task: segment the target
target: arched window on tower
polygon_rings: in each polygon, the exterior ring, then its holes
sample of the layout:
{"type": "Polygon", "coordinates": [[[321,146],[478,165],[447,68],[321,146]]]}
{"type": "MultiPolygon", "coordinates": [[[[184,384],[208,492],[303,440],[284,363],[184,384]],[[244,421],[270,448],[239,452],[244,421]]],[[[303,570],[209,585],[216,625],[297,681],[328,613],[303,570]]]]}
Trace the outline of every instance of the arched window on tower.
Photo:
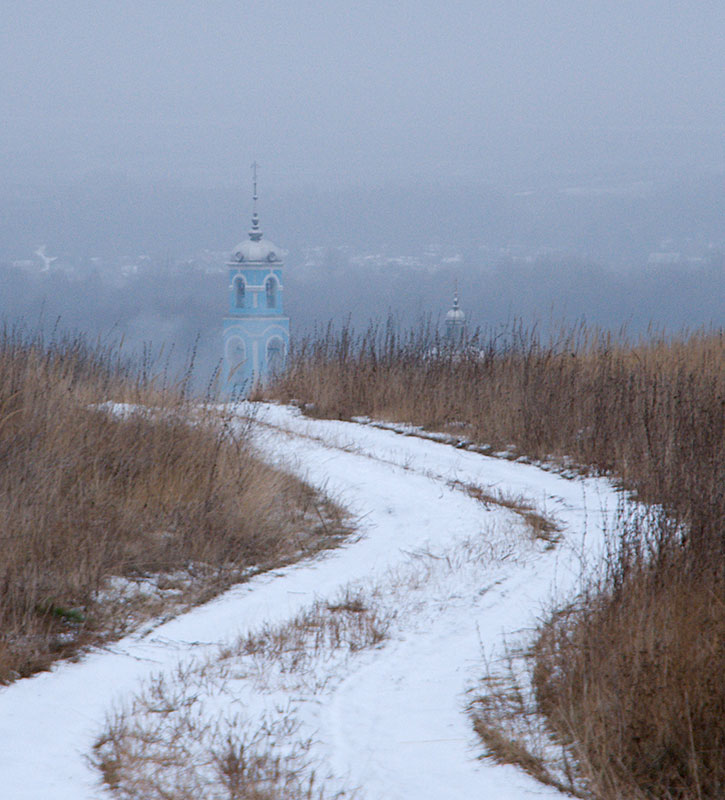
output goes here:
{"type": "Polygon", "coordinates": [[[245,305],[245,282],[243,277],[237,276],[234,281],[234,304],[236,308],[243,308],[245,305]]]}
{"type": "Polygon", "coordinates": [[[246,346],[244,340],[239,336],[231,336],[227,341],[226,346],[227,368],[228,369],[227,380],[231,381],[238,382],[243,375],[247,356],[246,346]]]}
{"type": "Polygon", "coordinates": [[[271,276],[267,278],[265,283],[266,297],[266,304],[267,308],[276,308],[277,304],[277,280],[271,276]]]}
{"type": "Polygon", "coordinates": [[[267,367],[270,374],[278,374],[283,369],[286,354],[285,349],[285,344],[282,338],[278,336],[273,336],[268,340],[266,349],[267,367]]]}

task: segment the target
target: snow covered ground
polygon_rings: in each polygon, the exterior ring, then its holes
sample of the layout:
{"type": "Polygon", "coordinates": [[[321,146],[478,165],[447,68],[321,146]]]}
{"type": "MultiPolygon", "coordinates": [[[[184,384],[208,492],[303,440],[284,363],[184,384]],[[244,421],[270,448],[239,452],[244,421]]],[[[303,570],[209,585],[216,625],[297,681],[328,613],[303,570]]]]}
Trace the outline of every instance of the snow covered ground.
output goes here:
{"type": "Polygon", "coordinates": [[[617,492],[603,480],[566,478],[531,465],[486,456],[444,444],[362,424],[311,420],[286,407],[262,406],[256,435],[260,449],[346,505],[358,519],[360,539],[315,559],[254,578],[204,606],[163,625],[150,626],[113,646],[0,690],[0,796],[13,800],[85,800],[106,797],[88,757],[109,713],[127,703],[151,674],[165,674],[172,684],[179,660],[190,663],[183,680],[193,682],[195,665],[215,662],[217,652],[242,634],[285,622],[320,600],[334,602],[347,587],[377,603],[387,626],[384,641],[358,651],[322,652],[296,673],[241,661],[233,677],[205,680],[205,691],[194,694],[201,714],[230,716],[221,705],[228,701],[248,719],[277,710],[295,721],[297,734],[312,742],[308,754],[319,774],[369,800],[493,797],[503,800],[560,796],[514,768],[497,766],[477,758],[482,750],[465,712],[469,690],[481,676],[483,659],[501,652],[502,635],[530,628],[554,596],[565,594],[577,585],[585,561],[595,559],[603,546],[603,531],[617,507],[617,492]],[[465,489],[471,486],[529,500],[559,523],[562,538],[555,548],[530,536],[519,514],[499,506],[480,502],[465,489]]]}

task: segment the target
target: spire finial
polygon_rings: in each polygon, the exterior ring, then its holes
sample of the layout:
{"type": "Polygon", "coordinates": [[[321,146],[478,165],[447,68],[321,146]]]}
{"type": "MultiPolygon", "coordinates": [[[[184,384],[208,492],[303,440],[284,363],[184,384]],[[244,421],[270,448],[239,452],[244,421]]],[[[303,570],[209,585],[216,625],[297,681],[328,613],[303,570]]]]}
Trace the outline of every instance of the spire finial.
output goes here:
{"type": "Polygon", "coordinates": [[[258,197],[257,192],[257,172],[258,164],[255,160],[251,166],[253,179],[253,205],[252,228],[249,232],[250,239],[254,241],[259,241],[262,237],[262,233],[259,229],[259,219],[257,211],[257,201],[258,197]]]}
{"type": "Polygon", "coordinates": [[[453,307],[457,309],[459,304],[458,291],[458,279],[456,278],[455,280],[454,299],[453,307]]]}

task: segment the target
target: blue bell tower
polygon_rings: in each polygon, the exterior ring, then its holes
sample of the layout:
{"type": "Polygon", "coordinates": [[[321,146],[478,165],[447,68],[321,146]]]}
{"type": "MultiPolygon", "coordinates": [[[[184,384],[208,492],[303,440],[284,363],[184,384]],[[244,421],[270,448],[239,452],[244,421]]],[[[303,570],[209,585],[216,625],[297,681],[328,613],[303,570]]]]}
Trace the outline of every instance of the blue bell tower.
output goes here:
{"type": "Polygon", "coordinates": [[[289,318],[283,315],[283,264],[277,246],[262,236],[257,209],[257,162],[253,166],[253,206],[252,225],[247,238],[235,248],[227,263],[229,278],[229,301],[228,312],[223,321],[223,389],[227,395],[247,396],[256,385],[263,384],[270,376],[283,369],[289,346],[289,318]]]}

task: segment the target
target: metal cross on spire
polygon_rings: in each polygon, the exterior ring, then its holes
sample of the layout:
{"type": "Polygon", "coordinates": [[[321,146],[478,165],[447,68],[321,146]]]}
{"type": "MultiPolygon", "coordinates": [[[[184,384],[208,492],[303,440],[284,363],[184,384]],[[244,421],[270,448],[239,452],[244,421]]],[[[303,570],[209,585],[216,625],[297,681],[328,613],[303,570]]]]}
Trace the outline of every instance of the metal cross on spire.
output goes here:
{"type": "Polygon", "coordinates": [[[256,160],[252,163],[251,167],[253,175],[253,200],[255,203],[255,210],[256,208],[256,202],[258,198],[257,195],[257,173],[258,163],[256,160]]]}
{"type": "Polygon", "coordinates": [[[259,219],[257,211],[257,201],[258,197],[257,192],[257,174],[258,164],[255,160],[251,166],[253,179],[253,204],[252,227],[249,233],[250,237],[253,241],[261,240],[262,234],[259,230],[259,219]]]}

